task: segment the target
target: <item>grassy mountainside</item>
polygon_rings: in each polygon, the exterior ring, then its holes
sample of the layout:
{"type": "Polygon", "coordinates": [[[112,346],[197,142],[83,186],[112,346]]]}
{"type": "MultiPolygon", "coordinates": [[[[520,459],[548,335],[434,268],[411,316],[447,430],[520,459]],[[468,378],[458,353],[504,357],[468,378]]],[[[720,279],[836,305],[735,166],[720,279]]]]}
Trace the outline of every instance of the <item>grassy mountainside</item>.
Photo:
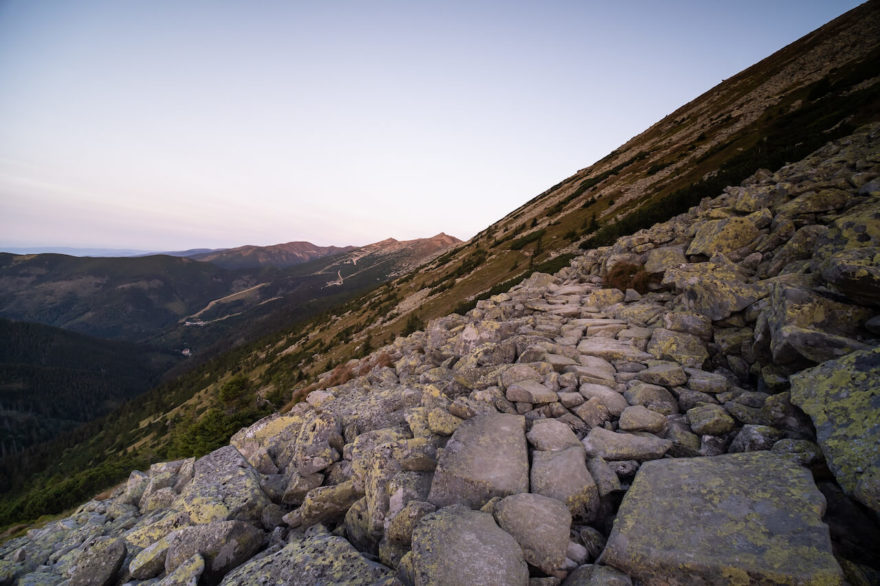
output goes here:
{"type": "Polygon", "coordinates": [[[292,396],[301,398],[307,390],[337,384],[351,374],[351,360],[436,317],[473,307],[477,300],[505,290],[537,270],[551,272],[566,264],[577,247],[612,244],[615,238],[671,216],[762,168],[777,169],[783,162],[797,160],[824,143],[865,122],[880,118],[880,4],[876,0],[856,9],[726,81],[670,115],[591,166],[581,170],[527,202],[465,243],[459,244],[418,269],[374,289],[310,321],[238,349],[167,386],[151,391],[69,440],[62,460],[52,449],[32,456],[45,472],[34,480],[22,483],[0,503],[0,524],[72,504],[131,468],[114,466],[120,461],[138,467],[149,461],[199,453],[223,443],[244,421],[280,407],[292,396]]]}

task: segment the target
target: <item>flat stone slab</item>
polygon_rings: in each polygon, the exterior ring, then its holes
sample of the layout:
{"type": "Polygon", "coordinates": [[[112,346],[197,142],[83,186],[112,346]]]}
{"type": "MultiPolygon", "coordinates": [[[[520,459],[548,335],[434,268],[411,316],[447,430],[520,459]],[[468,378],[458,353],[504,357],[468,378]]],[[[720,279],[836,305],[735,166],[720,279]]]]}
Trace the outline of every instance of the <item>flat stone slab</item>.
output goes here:
{"type": "Polygon", "coordinates": [[[529,492],[529,466],[524,417],[510,414],[489,414],[464,421],[454,432],[439,458],[433,479],[428,501],[439,507],[460,503],[475,508],[481,507],[493,497],[529,492]]]}
{"type": "Polygon", "coordinates": [[[880,347],[870,351],[859,351],[837,360],[829,361],[791,377],[791,402],[800,407],[810,416],[816,428],[818,441],[832,471],[843,489],[875,511],[880,513],[880,409],[880,347]]]}
{"type": "Polygon", "coordinates": [[[649,434],[643,435],[637,435],[626,433],[618,433],[599,427],[594,427],[583,441],[586,452],[591,457],[600,456],[607,460],[649,460],[662,458],[672,446],[672,442],[649,434]]]}
{"type": "Polygon", "coordinates": [[[579,353],[597,357],[610,361],[624,361],[643,362],[648,360],[652,360],[654,356],[640,350],[628,341],[617,340],[613,338],[597,337],[583,339],[578,345],[577,349],[579,353]]]}
{"type": "Polygon", "coordinates": [[[712,457],[658,460],[643,464],[623,501],[603,555],[603,563],[617,567],[647,585],[672,584],[734,584],[757,583],[802,584],[842,584],[843,575],[832,553],[828,527],[821,521],[826,501],[816,487],[808,470],[789,460],[767,451],[712,457]]]}

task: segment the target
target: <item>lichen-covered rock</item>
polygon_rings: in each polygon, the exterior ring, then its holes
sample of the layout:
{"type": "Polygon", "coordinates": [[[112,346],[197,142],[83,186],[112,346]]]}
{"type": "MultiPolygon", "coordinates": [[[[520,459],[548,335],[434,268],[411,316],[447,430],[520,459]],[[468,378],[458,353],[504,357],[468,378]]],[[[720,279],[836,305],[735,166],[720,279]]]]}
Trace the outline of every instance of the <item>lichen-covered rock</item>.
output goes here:
{"type": "Polygon", "coordinates": [[[623,501],[603,555],[603,562],[616,567],[647,584],[743,584],[747,583],[842,584],[843,575],[832,554],[828,527],[822,523],[825,501],[807,470],[790,461],[769,452],[753,452],[706,458],[669,459],[644,463],[623,501]]]}
{"type": "Polygon", "coordinates": [[[607,460],[637,460],[641,461],[662,458],[672,445],[670,440],[662,439],[652,435],[637,435],[626,433],[618,433],[599,427],[591,429],[583,443],[588,456],[600,456],[607,460]]]}
{"type": "Polygon", "coordinates": [[[810,416],[816,429],[817,439],[827,459],[829,467],[844,490],[875,511],[880,513],[880,406],[880,347],[869,351],[859,351],[837,360],[829,361],[791,377],[791,401],[810,416]]]}
{"type": "Polygon", "coordinates": [[[162,580],[158,582],[158,586],[197,586],[204,571],[206,566],[205,560],[201,554],[196,553],[178,565],[174,571],[165,576],[162,580]]]}
{"type": "Polygon", "coordinates": [[[562,586],[632,586],[632,581],[627,575],[612,567],[590,564],[580,566],[570,573],[562,583],[562,586]]]}
{"type": "Polygon", "coordinates": [[[363,493],[355,489],[352,481],[347,481],[337,485],[316,487],[307,493],[299,510],[303,527],[308,527],[315,524],[342,519],[347,511],[356,501],[362,497],[363,493]]]}
{"type": "Polygon", "coordinates": [[[734,420],[722,406],[714,404],[701,404],[687,411],[687,417],[690,425],[694,432],[701,435],[721,435],[733,430],[736,424],[734,420]]]}
{"type": "Polygon", "coordinates": [[[216,580],[248,559],[263,546],[265,537],[262,531],[247,522],[236,521],[217,521],[204,525],[199,525],[183,528],[168,537],[169,544],[165,562],[166,573],[170,574],[195,554],[199,554],[203,557],[205,565],[204,572],[209,579],[216,580]]]}
{"type": "Polygon", "coordinates": [[[624,397],[630,405],[640,405],[664,415],[671,415],[679,412],[679,408],[678,403],[671,393],[662,386],[645,383],[641,381],[634,381],[623,394],[624,397]]]}
{"type": "Polygon", "coordinates": [[[395,542],[407,545],[411,544],[412,533],[415,528],[422,517],[435,511],[436,507],[430,503],[423,501],[412,500],[407,502],[401,510],[395,514],[388,525],[385,533],[388,539],[395,542]]]}
{"type": "Polygon", "coordinates": [[[671,387],[683,385],[687,383],[688,378],[681,366],[674,362],[659,362],[650,365],[647,369],[637,373],[637,379],[646,383],[671,387]]]}
{"type": "Polygon", "coordinates": [[[520,416],[505,414],[495,414],[475,417],[462,423],[451,437],[438,461],[428,501],[439,507],[460,503],[475,507],[481,506],[494,496],[504,496],[528,491],[528,457],[525,433],[525,419],[520,416]]]}
{"type": "Polygon", "coordinates": [[[216,450],[196,461],[193,480],[188,484],[174,503],[173,508],[186,513],[193,523],[201,524],[219,520],[239,519],[245,521],[260,522],[263,508],[269,504],[269,500],[261,488],[259,475],[234,447],[230,445],[216,450]]]}
{"type": "Polygon", "coordinates": [[[70,586],[106,586],[113,583],[127,553],[125,544],[122,539],[107,537],[97,537],[87,541],[80,547],[80,551],[73,565],[68,570],[70,578],[69,582],[70,586]]]}
{"type": "Polygon", "coordinates": [[[709,356],[704,343],[698,337],[682,332],[676,332],[662,328],[655,329],[646,349],[654,358],[662,360],[671,360],[684,366],[700,368],[709,356]]]}
{"type": "Polygon", "coordinates": [[[139,552],[132,560],[129,565],[129,572],[132,578],[139,580],[145,580],[156,576],[164,571],[165,567],[165,560],[170,544],[170,540],[166,538],[162,538],[139,552]]]}
{"type": "Polygon", "coordinates": [[[735,251],[754,243],[759,235],[759,231],[749,219],[738,217],[725,219],[711,220],[699,224],[694,238],[687,250],[686,255],[706,255],[710,256],[717,253],[726,253],[735,251]]]}
{"type": "Polygon", "coordinates": [[[875,246],[844,250],[836,253],[828,257],[822,264],[822,277],[850,299],[860,304],[876,306],[880,305],[880,247],[875,246]]]}
{"type": "Polygon", "coordinates": [[[314,413],[307,417],[299,433],[293,455],[293,463],[301,474],[307,475],[316,473],[328,467],[340,458],[340,452],[344,443],[341,434],[341,422],[335,413],[325,411],[318,413],[314,413]]]}
{"type": "Polygon", "coordinates": [[[531,492],[555,499],[564,503],[575,518],[587,521],[593,519],[599,506],[599,495],[597,486],[586,466],[585,454],[582,446],[579,445],[556,451],[534,451],[531,472],[531,492]]]}
{"type": "Polygon", "coordinates": [[[686,263],[687,261],[684,255],[683,246],[669,246],[650,250],[647,255],[644,267],[647,272],[651,274],[662,274],[668,269],[686,263]]]}
{"type": "Polygon", "coordinates": [[[391,571],[380,564],[367,560],[344,539],[325,532],[318,531],[304,535],[295,535],[286,546],[272,554],[256,558],[240,566],[228,574],[221,583],[225,586],[250,586],[254,584],[286,586],[309,586],[317,584],[331,584],[372,585],[391,575],[391,571]]]}
{"type": "Polygon", "coordinates": [[[566,506],[557,499],[545,497],[537,494],[523,493],[504,498],[495,506],[494,515],[499,526],[516,539],[522,549],[526,562],[548,574],[563,567],[569,542],[569,533],[572,517],[566,506]]]}
{"type": "Polygon", "coordinates": [[[786,364],[806,359],[816,363],[840,357],[854,350],[863,349],[865,345],[854,339],[861,324],[870,317],[871,311],[866,308],[831,300],[809,290],[795,287],[777,286],[772,292],[768,309],[762,312],[755,327],[755,339],[760,343],[768,344],[775,363],[786,364]]]}
{"type": "Polygon", "coordinates": [[[512,536],[498,527],[491,515],[458,505],[444,508],[425,516],[413,532],[411,564],[415,586],[427,586],[437,584],[468,584],[484,586],[495,585],[526,586],[529,581],[529,571],[520,546],[512,536]]]}

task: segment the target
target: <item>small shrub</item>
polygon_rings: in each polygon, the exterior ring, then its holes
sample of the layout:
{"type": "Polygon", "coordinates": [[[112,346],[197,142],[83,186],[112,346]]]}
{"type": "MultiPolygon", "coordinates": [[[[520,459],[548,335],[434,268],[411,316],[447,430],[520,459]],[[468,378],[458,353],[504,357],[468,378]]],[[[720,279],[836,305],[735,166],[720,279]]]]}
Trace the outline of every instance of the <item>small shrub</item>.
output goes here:
{"type": "Polygon", "coordinates": [[[417,314],[414,313],[409,316],[402,332],[402,336],[407,336],[417,331],[424,330],[425,324],[417,314]]]}
{"type": "Polygon", "coordinates": [[[629,289],[633,289],[642,294],[647,293],[650,280],[650,274],[645,270],[643,265],[627,263],[620,263],[613,266],[608,272],[604,280],[605,287],[618,289],[622,291],[629,289]]]}

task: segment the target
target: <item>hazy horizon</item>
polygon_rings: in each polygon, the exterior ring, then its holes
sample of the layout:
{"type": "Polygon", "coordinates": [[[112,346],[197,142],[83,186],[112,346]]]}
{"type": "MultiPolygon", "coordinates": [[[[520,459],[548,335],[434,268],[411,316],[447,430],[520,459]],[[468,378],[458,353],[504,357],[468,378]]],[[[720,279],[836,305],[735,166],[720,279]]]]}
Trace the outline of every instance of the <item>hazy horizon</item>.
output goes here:
{"type": "Polygon", "coordinates": [[[9,0],[0,4],[0,218],[0,248],[55,247],[163,251],[275,244],[301,240],[324,246],[363,245],[390,237],[405,241],[444,232],[465,240],[554,184],[589,165],[705,91],[858,4],[854,2],[784,1],[772,3],[632,2],[609,6],[575,2],[526,3],[454,2],[444,4],[396,2],[315,4],[272,2],[256,5],[207,1],[131,3],[92,0],[76,3],[9,0]]]}

